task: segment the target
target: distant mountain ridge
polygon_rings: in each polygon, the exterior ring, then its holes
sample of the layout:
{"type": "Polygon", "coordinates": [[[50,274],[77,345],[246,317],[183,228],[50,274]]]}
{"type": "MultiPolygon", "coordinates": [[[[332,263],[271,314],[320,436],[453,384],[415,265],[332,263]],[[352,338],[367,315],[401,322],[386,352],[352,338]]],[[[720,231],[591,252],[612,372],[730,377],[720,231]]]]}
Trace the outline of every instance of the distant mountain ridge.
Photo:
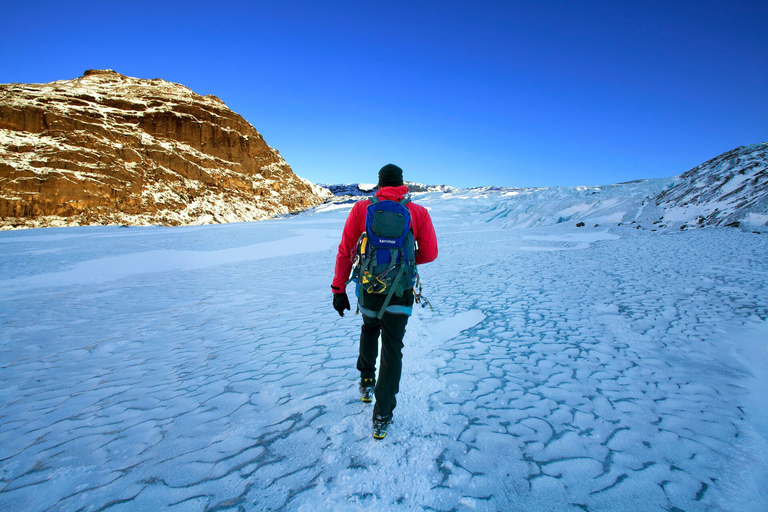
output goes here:
{"type": "Polygon", "coordinates": [[[295,175],[278,151],[268,146],[257,130],[213,95],[202,96],[181,85],[158,79],[147,80],[125,76],[110,70],[89,70],[80,78],[41,84],[0,84],[0,228],[100,224],[159,224],[174,225],[259,220],[279,214],[296,212],[321,203],[331,193],[295,175]]]}
{"type": "MultiPolygon", "coordinates": [[[[352,202],[358,200],[363,197],[373,195],[379,188],[374,184],[351,183],[353,184],[320,184],[320,186],[330,191],[332,196],[329,200],[334,203],[339,203],[352,202]]],[[[409,188],[410,193],[431,192],[454,192],[459,189],[445,185],[428,185],[412,182],[403,183],[409,188]]]]}
{"type": "MultiPolygon", "coordinates": [[[[512,228],[534,227],[568,222],[581,223],[586,227],[590,227],[620,224],[653,231],[686,229],[711,226],[734,226],[748,230],[765,228],[768,224],[768,142],[736,148],[712,159],[677,177],[635,181],[603,186],[521,188],[493,187],[480,187],[460,189],[444,186],[412,186],[411,191],[417,199],[422,194],[453,196],[459,195],[469,200],[466,209],[456,210],[455,215],[470,215],[477,218],[479,222],[491,222],[512,228]]],[[[350,202],[370,193],[351,185],[327,185],[334,194],[333,202],[350,202]]],[[[454,205],[445,207],[456,209],[454,205]]]]}

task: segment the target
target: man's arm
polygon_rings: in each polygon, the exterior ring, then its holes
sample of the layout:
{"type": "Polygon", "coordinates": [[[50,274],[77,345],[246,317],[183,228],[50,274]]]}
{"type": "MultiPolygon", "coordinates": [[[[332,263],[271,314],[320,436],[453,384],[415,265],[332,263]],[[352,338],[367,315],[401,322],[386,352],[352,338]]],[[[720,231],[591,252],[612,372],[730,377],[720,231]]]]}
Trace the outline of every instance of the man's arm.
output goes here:
{"type": "Polygon", "coordinates": [[[352,268],[357,242],[362,232],[360,229],[361,224],[360,219],[360,213],[365,211],[364,201],[360,201],[354,205],[346,221],[336,258],[334,277],[332,284],[332,289],[333,293],[346,293],[346,283],[349,277],[352,268]]]}
{"type": "Polygon", "coordinates": [[[418,247],[415,260],[417,265],[432,262],[438,257],[438,248],[435,230],[428,211],[422,207],[419,213],[419,220],[418,229],[416,233],[416,240],[418,247]]]}

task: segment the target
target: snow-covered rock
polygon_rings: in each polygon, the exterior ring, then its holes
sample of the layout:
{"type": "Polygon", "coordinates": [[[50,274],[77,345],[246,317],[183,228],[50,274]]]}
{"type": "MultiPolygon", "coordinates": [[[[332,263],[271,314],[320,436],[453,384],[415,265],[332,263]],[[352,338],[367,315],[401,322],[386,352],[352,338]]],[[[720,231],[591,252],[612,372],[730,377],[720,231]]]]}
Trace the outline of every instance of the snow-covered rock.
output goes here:
{"type": "Polygon", "coordinates": [[[172,225],[257,220],[305,209],[321,203],[331,193],[296,176],[277,150],[268,146],[256,129],[214,95],[202,96],[181,85],[158,79],[146,80],[125,76],[110,70],[89,70],[80,78],[43,84],[0,84],[0,227],[30,227],[96,224],[163,224],[172,225]]]}
{"type": "Polygon", "coordinates": [[[751,226],[768,226],[768,142],[737,148],[712,159],[681,175],[675,185],[659,194],[654,200],[655,205],[663,211],[659,220],[667,224],[683,226],[737,226],[744,224],[751,226]]]}
{"type": "Polygon", "coordinates": [[[673,184],[674,178],[668,179],[646,180],[612,185],[584,187],[522,188],[485,187],[459,190],[447,193],[416,194],[416,199],[430,198],[431,202],[452,211],[456,218],[469,217],[477,223],[491,223],[509,228],[523,228],[556,225],[566,223],[575,225],[582,222],[591,228],[596,225],[632,223],[643,210],[643,202],[673,184]]]}
{"type": "Polygon", "coordinates": [[[411,193],[430,192],[454,192],[458,189],[447,185],[430,185],[422,184],[414,182],[405,182],[409,189],[411,193]]]}
{"type": "Polygon", "coordinates": [[[334,197],[350,197],[367,196],[371,195],[376,188],[376,184],[369,184],[356,183],[352,184],[340,184],[320,185],[322,186],[330,191],[334,197]]]}

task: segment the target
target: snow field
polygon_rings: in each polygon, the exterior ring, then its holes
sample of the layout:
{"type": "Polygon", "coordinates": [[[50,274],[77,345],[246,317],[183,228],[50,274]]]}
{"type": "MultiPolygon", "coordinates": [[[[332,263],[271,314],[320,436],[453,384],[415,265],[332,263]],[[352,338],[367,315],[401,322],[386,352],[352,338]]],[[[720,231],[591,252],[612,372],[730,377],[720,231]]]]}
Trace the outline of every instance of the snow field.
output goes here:
{"type": "Polygon", "coordinates": [[[355,367],[360,320],[352,314],[342,319],[332,310],[329,289],[336,247],[347,210],[336,209],[259,223],[179,228],[74,228],[0,233],[0,405],[0,507],[4,510],[381,510],[764,510],[766,506],[766,416],[762,395],[768,382],[765,360],[768,310],[768,255],[764,237],[723,228],[659,235],[623,228],[576,228],[569,224],[510,230],[507,218],[486,215],[494,203],[428,195],[421,198],[435,220],[441,251],[437,261],[421,268],[425,294],[436,310],[418,308],[409,323],[395,421],[386,439],[375,443],[370,434],[371,405],[359,402],[355,367]]]}

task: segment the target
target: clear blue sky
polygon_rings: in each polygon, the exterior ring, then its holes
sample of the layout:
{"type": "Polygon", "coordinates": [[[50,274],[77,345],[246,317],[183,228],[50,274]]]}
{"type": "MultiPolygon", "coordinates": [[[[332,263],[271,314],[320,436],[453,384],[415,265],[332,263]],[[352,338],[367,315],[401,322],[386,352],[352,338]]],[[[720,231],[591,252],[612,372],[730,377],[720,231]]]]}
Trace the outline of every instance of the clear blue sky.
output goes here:
{"type": "Polygon", "coordinates": [[[768,140],[768,1],[418,1],[317,1],[265,0],[212,2],[140,1],[3,1],[0,10],[0,83],[19,82],[36,83],[75,78],[90,68],[110,68],[130,76],[165,79],[186,85],[199,94],[215,94],[248,120],[285,158],[298,174],[315,182],[375,182],[377,169],[390,161],[403,167],[407,180],[462,186],[497,185],[506,186],[596,185],[679,174],[729,149],[768,140]]]}

